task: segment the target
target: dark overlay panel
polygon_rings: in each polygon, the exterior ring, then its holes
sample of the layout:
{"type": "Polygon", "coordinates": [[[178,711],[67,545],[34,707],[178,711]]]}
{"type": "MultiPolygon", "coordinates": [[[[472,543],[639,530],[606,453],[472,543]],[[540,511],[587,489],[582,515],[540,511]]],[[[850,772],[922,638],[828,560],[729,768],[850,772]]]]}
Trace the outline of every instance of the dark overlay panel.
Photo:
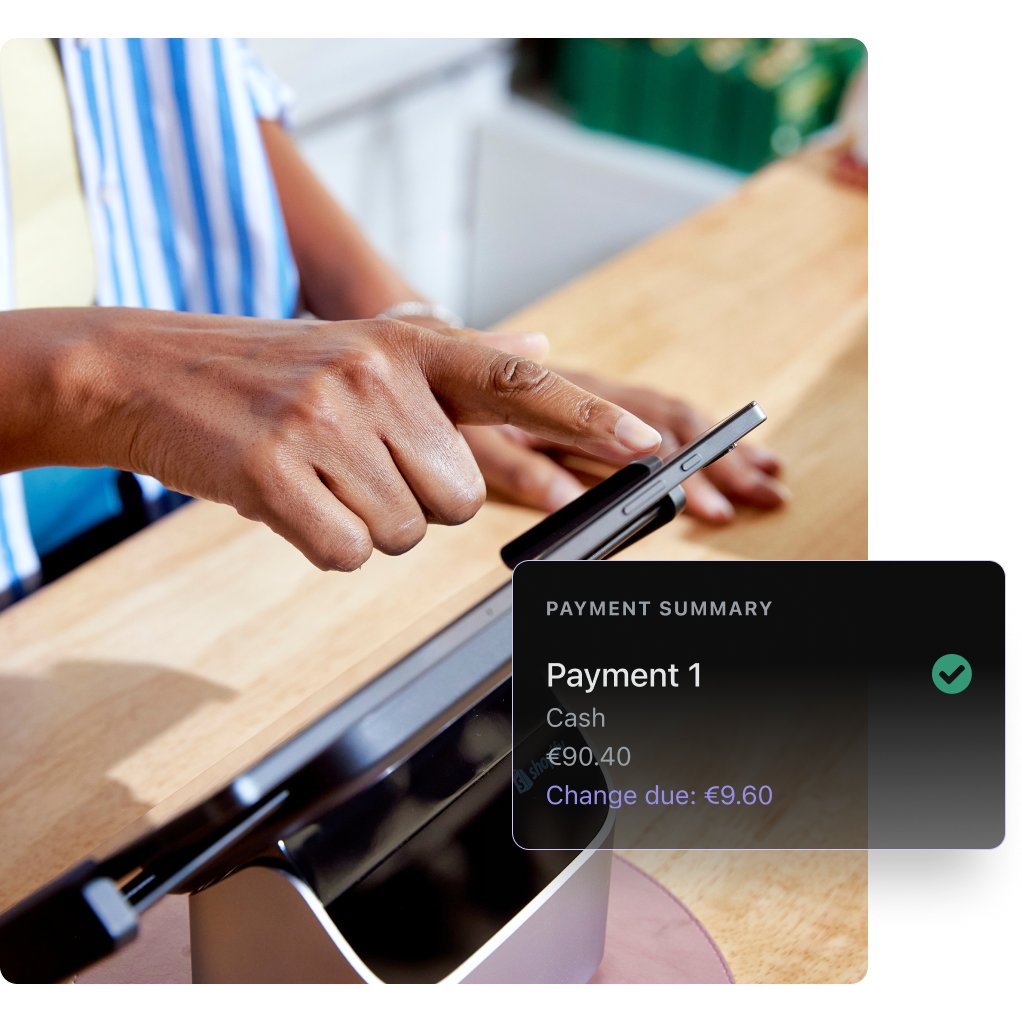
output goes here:
{"type": "Polygon", "coordinates": [[[581,848],[604,839],[611,824],[616,848],[776,848],[995,847],[1004,835],[1004,574],[993,562],[529,562],[515,568],[513,587],[513,834],[524,849],[581,848]]]}

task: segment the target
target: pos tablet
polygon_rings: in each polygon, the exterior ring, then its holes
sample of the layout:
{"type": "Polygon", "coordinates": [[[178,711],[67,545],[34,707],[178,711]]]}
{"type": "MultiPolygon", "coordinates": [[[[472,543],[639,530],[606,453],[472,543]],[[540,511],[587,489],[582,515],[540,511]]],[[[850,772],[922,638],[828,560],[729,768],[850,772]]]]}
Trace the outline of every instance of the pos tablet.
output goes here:
{"type": "MultiPolygon", "coordinates": [[[[511,587],[509,582],[208,798],[152,831],[129,830],[114,852],[83,861],[0,916],[0,972],[10,982],[51,982],[66,978],[135,939],[139,915],[168,893],[190,893],[193,980],[214,982],[502,982],[585,982],[602,957],[610,858],[594,853],[606,842],[614,818],[605,819],[585,852],[526,852],[513,843],[510,832],[510,765],[511,587]],[[559,924],[589,914],[591,926],[575,927],[569,954],[559,924]],[[438,861],[462,863],[445,874],[438,861]],[[379,919],[390,919],[391,932],[381,934],[379,919]]],[[[501,553],[508,566],[538,558],[593,560],[605,558],[673,519],[684,504],[683,479],[717,459],[766,418],[755,401],[697,438],[666,463],[656,456],[628,465],[512,542],[501,553]]]]}

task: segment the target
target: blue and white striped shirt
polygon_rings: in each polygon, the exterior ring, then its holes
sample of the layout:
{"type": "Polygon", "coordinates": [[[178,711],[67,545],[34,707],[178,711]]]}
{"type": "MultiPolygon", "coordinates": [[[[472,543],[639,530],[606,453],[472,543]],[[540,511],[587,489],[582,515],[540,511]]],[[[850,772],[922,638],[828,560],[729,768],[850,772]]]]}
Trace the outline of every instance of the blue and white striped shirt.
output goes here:
{"type": "MultiPolygon", "coordinates": [[[[238,40],[63,39],[60,50],[95,258],[97,304],[281,318],[292,316],[297,301],[298,277],[257,121],[283,117],[292,94],[238,40]]],[[[36,546],[44,553],[47,540],[34,527],[30,496],[38,488],[23,486],[19,473],[0,477],[0,608],[34,585],[39,568],[36,546]]],[[[5,180],[6,160],[0,136],[0,308],[9,308],[13,292],[9,217],[5,180]]],[[[81,470],[88,485],[110,488],[112,476],[102,470],[81,470]]],[[[85,520],[79,532],[99,523],[85,520]]],[[[110,506],[98,499],[89,506],[110,506]]]]}

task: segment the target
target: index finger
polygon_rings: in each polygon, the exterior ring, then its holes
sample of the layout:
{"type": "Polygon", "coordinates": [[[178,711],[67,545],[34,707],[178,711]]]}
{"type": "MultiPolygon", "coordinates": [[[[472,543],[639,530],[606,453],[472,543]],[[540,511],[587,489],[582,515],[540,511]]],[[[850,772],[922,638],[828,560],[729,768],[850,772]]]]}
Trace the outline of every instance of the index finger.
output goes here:
{"type": "Polygon", "coordinates": [[[529,359],[462,341],[434,338],[424,338],[419,353],[420,366],[435,396],[459,425],[512,424],[549,441],[575,446],[599,457],[626,461],[655,452],[661,441],[660,433],[631,413],[584,390],[529,359]]]}

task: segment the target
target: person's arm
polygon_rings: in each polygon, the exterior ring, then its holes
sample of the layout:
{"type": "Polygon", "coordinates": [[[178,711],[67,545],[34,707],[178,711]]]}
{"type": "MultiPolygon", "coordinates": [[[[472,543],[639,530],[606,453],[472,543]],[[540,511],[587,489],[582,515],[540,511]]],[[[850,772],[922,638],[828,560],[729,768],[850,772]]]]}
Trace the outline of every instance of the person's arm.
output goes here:
{"type": "MultiPolygon", "coordinates": [[[[302,301],[306,309],[322,320],[369,319],[399,303],[427,301],[375,249],[302,158],[282,125],[276,121],[259,120],[268,160],[277,188],[289,240],[299,274],[302,301]]],[[[469,339],[541,362],[550,349],[545,335],[537,332],[490,332],[453,330],[444,322],[426,317],[406,316],[400,319],[461,339],[469,339]]]]}
{"type": "MultiPolygon", "coordinates": [[[[316,315],[325,319],[370,317],[398,302],[422,299],[372,247],[307,166],[279,122],[260,121],[261,128],[301,280],[305,304],[316,315]]],[[[557,452],[549,443],[516,431],[470,428],[464,433],[493,496],[552,512],[585,491],[577,476],[546,455],[557,452]]],[[[788,499],[788,490],[775,478],[781,466],[770,450],[744,443],[735,452],[692,477],[686,485],[689,512],[708,521],[725,522],[734,518],[733,502],[773,509],[788,499]]],[[[687,403],[647,390],[621,385],[589,375],[564,373],[584,388],[612,400],[655,426],[663,435],[665,457],[712,424],[707,417],[687,403]]],[[[548,345],[543,334],[494,334],[464,332],[460,335],[542,361],[548,345]]],[[[445,332],[443,324],[411,320],[445,332]]]]}
{"type": "Polygon", "coordinates": [[[261,120],[260,125],[269,164],[275,180],[291,247],[298,270],[304,306],[317,317],[327,320],[369,319],[391,306],[404,301],[424,300],[375,250],[300,156],[283,127],[278,122],[261,120]]]}
{"type": "Polygon", "coordinates": [[[633,415],[586,392],[526,359],[398,321],[339,322],[281,321],[132,309],[74,308],[0,312],[0,473],[47,465],[108,466],[151,475],[177,491],[233,505],[244,517],[265,522],[323,569],[352,570],[365,561],[374,546],[390,554],[407,550],[422,538],[427,521],[455,524],[471,518],[486,496],[483,481],[458,425],[509,422],[552,442],[574,444],[598,457],[627,460],[655,451],[661,437],[633,415]]]}

